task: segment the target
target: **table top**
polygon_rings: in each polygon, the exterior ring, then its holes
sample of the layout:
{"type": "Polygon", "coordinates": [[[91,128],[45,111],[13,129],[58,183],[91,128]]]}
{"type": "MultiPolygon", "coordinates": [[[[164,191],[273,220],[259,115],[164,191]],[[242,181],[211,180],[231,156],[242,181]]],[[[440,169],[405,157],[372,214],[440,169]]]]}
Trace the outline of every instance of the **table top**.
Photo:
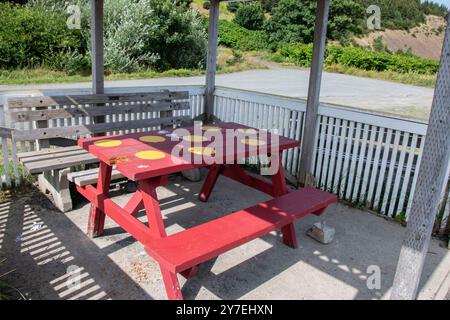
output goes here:
{"type": "Polygon", "coordinates": [[[126,177],[132,180],[141,180],[214,164],[232,163],[240,159],[269,153],[276,154],[286,149],[298,147],[300,142],[284,137],[269,133],[265,131],[234,123],[219,123],[221,124],[175,128],[128,134],[79,139],[78,144],[96,157],[101,161],[113,166],[126,177]]]}

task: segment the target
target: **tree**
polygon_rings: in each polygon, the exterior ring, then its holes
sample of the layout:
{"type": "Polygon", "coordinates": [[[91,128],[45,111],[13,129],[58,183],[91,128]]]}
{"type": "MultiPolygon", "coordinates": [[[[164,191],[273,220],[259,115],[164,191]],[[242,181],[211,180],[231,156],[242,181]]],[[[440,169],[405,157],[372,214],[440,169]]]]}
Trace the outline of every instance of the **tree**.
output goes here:
{"type": "MultiPolygon", "coordinates": [[[[292,0],[280,0],[278,4],[272,9],[272,16],[267,22],[265,28],[269,34],[271,42],[288,43],[298,42],[309,43],[313,41],[314,27],[317,3],[315,0],[306,0],[302,1],[292,0]]],[[[353,34],[361,33],[363,28],[365,13],[363,7],[353,0],[331,0],[328,30],[328,38],[334,40],[346,40],[353,34]]]]}
{"type": "Polygon", "coordinates": [[[264,12],[261,3],[257,2],[253,2],[240,5],[237,10],[235,15],[234,22],[247,29],[252,30],[258,30],[262,28],[264,21],[265,17],[264,16],[264,12]]]}

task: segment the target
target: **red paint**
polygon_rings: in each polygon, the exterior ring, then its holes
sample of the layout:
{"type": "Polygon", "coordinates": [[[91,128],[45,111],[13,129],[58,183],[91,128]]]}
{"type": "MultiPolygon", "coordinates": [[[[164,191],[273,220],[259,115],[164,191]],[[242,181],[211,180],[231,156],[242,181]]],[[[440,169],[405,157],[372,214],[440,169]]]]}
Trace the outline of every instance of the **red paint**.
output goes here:
{"type": "MultiPolygon", "coordinates": [[[[261,153],[272,153],[276,160],[280,161],[281,150],[298,147],[299,142],[279,136],[279,153],[271,149],[275,136],[269,134],[266,145],[258,147],[246,147],[224,148],[215,152],[222,152],[223,159],[233,160],[235,164],[226,165],[211,163],[192,164],[192,158],[176,163],[170,156],[171,151],[178,142],[168,140],[161,143],[146,143],[139,140],[141,135],[158,135],[157,131],[86,139],[79,139],[78,144],[100,159],[100,171],[97,189],[90,185],[83,187],[77,186],[77,190],[92,203],[88,229],[92,235],[102,235],[106,214],[144,246],[146,251],[159,262],[163,279],[169,299],[182,299],[181,289],[177,277],[177,272],[188,278],[195,275],[199,264],[218,255],[274,230],[279,229],[283,230],[283,239],[286,244],[295,247],[296,243],[293,221],[310,213],[321,214],[328,205],[336,201],[336,196],[314,189],[304,189],[288,194],[282,167],[272,176],[272,182],[254,177],[243,170],[236,160],[261,153]],[[156,192],[157,187],[166,184],[169,174],[197,167],[209,167],[209,172],[199,196],[202,201],[207,201],[220,174],[276,197],[272,200],[175,234],[167,236],[156,192]],[[123,208],[116,204],[108,195],[112,165],[128,178],[138,181],[138,190],[123,208]],[[166,158],[153,160],[143,160],[136,157],[136,153],[145,150],[164,151],[166,158]],[[116,147],[103,147],[95,145],[95,140],[114,139],[121,141],[121,145],[116,147]],[[134,216],[144,206],[148,219],[148,227],[134,216]]],[[[248,127],[231,123],[220,124],[221,131],[248,127]]],[[[191,134],[195,131],[191,126],[187,132],[191,134]]],[[[199,145],[207,146],[210,141],[199,145]]]]}

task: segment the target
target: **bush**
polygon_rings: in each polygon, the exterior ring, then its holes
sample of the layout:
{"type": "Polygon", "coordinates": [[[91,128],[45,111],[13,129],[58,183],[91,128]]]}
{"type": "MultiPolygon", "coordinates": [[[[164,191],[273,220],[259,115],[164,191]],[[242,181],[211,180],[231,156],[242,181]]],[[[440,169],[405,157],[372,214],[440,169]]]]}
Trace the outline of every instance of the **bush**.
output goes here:
{"type": "Polygon", "coordinates": [[[235,23],[229,21],[223,20],[219,20],[219,43],[224,46],[244,50],[250,50],[267,49],[267,42],[268,38],[264,31],[255,31],[249,30],[240,26],[235,23]]]}
{"type": "Polygon", "coordinates": [[[210,8],[210,1],[204,1],[202,5],[203,8],[207,10],[211,9],[210,8]]]}
{"type": "Polygon", "coordinates": [[[227,10],[234,13],[235,12],[236,12],[240,5],[240,2],[234,1],[236,2],[228,2],[227,5],[227,10]]]}
{"type": "MultiPolygon", "coordinates": [[[[301,42],[306,43],[312,42],[314,33],[314,26],[317,3],[315,0],[305,0],[301,1],[295,0],[280,0],[272,11],[272,15],[265,25],[265,29],[269,33],[271,42],[284,44],[301,42]]],[[[331,2],[328,29],[328,38],[341,41],[348,41],[352,34],[358,34],[362,32],[363,21],[365,14],[363,7],[353,0],[335,0],[331,2]]]]}
{"type": "Polygon", "coordinates": [[[63,52],[73,52],[77,51],[83,55],[86,50],[86,45],[83,40],[82,33],[78,30],[71,30],[67,28],[65,16],[56,12],[50,12],[37,8],[32,8],[19,6],[6,3],[0,3],[0,39],[0,68],[8,69],[40,66],[53,55],[63,52]]]}
{"type": "Polygon", "coordinates": [[[262,28],[265,19],[263,9],[260,2],[253,2],[252,3],[240,5],[237,10],[234,18],[234,22],[241,26],[250,30],[258,30],[262,28]]]}
{"type": "MultiPolygon", "coordinates": [[[[366,49],[354,47],[345,47],[334,45],[327,47],[326,51],[325,60],[325,65],[339,64],[345,66],[366,70],[385,71],[393,71],[403,73],[415,72],[421,74],[436,74],[439,67],[439,62],[435,60],[431,60],[403,54],[391,54],[384,52],[377,52],[366,49]]],[[[291,44],[282,47],[277,51],[276,58],[279,61],[290,62],[302,66],[310,66],[312,55],[312,44],[291,44]]]]}
{"type": "Polygon", "coordinates": [[[121,12],[110,11],[111,16],[119,16],[106,24],[105,33],[105,62],[111,70],[121,72],[139,71],[146,68],[150,68],[162,71],[174,68],[203,68],[206,62],[207,40],[206,32],[199,14],[194,10],[188,10],[182,6],[178,6],[170,0],[142,0],[138,2],[131,2],[127,0],[114,0],[123,4],[115,6],[121,12]]]}

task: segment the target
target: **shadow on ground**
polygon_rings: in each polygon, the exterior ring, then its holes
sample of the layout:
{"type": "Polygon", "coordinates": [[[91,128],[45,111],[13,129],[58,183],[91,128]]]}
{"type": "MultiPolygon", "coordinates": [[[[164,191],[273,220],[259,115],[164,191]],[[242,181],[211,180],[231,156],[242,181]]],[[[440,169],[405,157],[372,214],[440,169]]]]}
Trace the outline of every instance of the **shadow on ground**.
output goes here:
{"type": "MultiPolygon", "coordinates": [[[[186,282],[180,275],[184,298],[189,299],[379,299],[388,297],[405,229],[396,223],[362,211],[338,204],[329,208],[324,216],[328,224],[336,228],[335,242],[325,246],[304,235],[307,229],[320,218],[313,216],[304,218],[296,223],[299,249],[291,249],[282,244],[279,233],[274,232],[231,251],[202,265],[198,276],[186,282]],[[367,285],[371,275],[368,271],[369,266],[378,266],[381,273],[381,287],[370,290],[367,285]]],[[[165,299],[165,292],[157,263],[145,254],[143,247],[110,220],[106,221],[105,236],[91,240],[85,234],[89,205],[86,201],[79,202],[76,209],[66,214],[58,213],[46,198],[37,191],[27,195],[13,197],[10,201],[0,205],[0,237],[1,255],[7,257],[6,264],[0,268],[16,269],[6,279],[21,291],[30,299],[165,299]]],[[[225,178],[220,179],[208,203],[198,202],[197,197],[201,184],[188,182],[177,176],[173,176],[166,187],[158,189],[166,227],[169,234],[194,226],[269,199],[267,196],[225,178]]],[[[420,297],[424,299],[445,298],[450,280],[450,253],[436,240],[432,240],[422,279],[420,297]]],[[[123,205],[131,195],[118,193],[114,200],[123,205]]],[[[142,212],[138,216],[144,223],[147,216],[142,212]]]]}

